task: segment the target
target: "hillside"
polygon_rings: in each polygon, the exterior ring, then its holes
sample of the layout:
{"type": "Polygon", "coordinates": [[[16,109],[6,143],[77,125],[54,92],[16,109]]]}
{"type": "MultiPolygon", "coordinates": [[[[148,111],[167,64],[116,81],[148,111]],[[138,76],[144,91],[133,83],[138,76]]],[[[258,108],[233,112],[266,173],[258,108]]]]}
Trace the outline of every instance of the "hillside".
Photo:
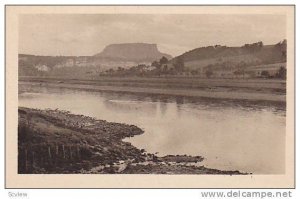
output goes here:
{"type": "Polygon", "coordinates": [[[233,70],[245,67],[259,65],[281,63],[286,63],[286,40],[285,40],[274,45],[266,45],[264,46],[262,42],[259,42],[251,44],[246,44],[240,47],[234,47],[220,46],[220,45],[204,47],[194,49],[174,58],[170,61],[171,65],[177,63],[179,60],[184,63],[184,67],[193,70],[214,70],[212,71],[221,70],[233,70]]]}

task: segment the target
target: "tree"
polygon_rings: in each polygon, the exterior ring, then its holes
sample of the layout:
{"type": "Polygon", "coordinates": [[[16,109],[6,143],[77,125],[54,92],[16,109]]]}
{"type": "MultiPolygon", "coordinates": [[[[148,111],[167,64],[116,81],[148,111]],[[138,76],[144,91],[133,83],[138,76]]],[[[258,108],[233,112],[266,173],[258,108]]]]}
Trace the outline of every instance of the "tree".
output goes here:
{"type": "Polygon", "coordinates": [[[181,72],[184,70],[184,61],[182,57],[178,57],[175,61],[175,63],[173,64],[176,71],[181,72]]]}
{"type": "Polygon", "coordinates": [[[151,66],[158,67],[156,66],[160,65],[158,61],[153,61],[151,64],[151,66]]]}
{"type": "Polygon", "coordinates": [[[164,56],[159,60],[159,62],[161,65],[166,64],[168,63],[168,59],[164,56]]]}
{"type": "Polygon", "coordinates": [[[270,77],[270,75],[268,71],[262,71],[261,74],[262,77],[270,77]]]}
{"type": "Polygon", "coordinates": [[[258,42],[250,44],[246,44],[242,47],[247,49],[249,50],[252,51],[260,50],[263,46],[263,42],[259,41],[261,42],[258,42]]]}
{"type": "Polygon", "coordinates": [[[286,62],[287,56],[287,40],[283,40],[281,43],[280,41],[278,45],[277,43],[277,48],[278,46],[281,51],[282,55],[282,57],[283,61],[286,62]]]}
{"type": "Polygon", "coordinates": [[[120,71],[124,71],[125,69],[121,67],[117,67],[119,68],[116,70],[120,71]]]}
{"type": "Polygon", "coordinates": [[[161,64],[157,61],[153,61],[155,62],[152,62],[151,66],[156,67],[156,69],[161,70],[161,64]]]}
{"type": "Polygon", "coordinates": [[[284,67],[280,67],[280,68],[277,73],[276,76],[277,77],[282,79],[286,79],[286,68],[284,67]]]}
{"type": "Polygon", "coordinates": [[[281,46],[282,45],[286,47],[287,45],[287,40],[285,39],[281,42],[281,46]]]}
{"type": "Polygon", "coordinates": [[[163,71],[166,72],[167,72],[168,68],[168,66],[166,65],[163,66],[163,71]]]}

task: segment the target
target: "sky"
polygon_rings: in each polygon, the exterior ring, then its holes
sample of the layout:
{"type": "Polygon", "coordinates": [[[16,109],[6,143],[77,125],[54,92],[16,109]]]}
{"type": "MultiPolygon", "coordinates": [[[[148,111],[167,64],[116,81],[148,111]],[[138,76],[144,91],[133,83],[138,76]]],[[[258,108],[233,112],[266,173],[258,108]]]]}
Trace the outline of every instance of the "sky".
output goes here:
{"type": "Polygon", "coordinates": [[[161,52],[176,56],[192,49],[212,45],[241,46],[247,43],[251,43],[262,41],[265,45],[270,44],[274,44],[286,38],[286,17],[282,15],[236,15],[212,14],[208,15],[196,14],[107,14],[30,14],[19,15],[19,53],[39,55],[64,56],[88,56],[96,54],[102,51],[106,45],[121,43],[155,43],[161,52]]]}

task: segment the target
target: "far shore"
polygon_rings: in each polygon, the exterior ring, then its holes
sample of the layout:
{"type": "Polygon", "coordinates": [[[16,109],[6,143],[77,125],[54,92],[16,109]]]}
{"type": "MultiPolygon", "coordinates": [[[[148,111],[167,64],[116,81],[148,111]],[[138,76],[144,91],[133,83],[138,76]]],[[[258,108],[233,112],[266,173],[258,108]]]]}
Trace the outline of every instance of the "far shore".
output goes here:
{"type": "Polygon", "coordinates": [[[110,78],[93,80],[77,79],[44,78],[28,77],[20,77],[19,84],[24,85],[37,85],[58,88],[78,89],[92,91],[106,91],[131,93],[175,96],[194,97],[217,99],[239,100],[258,101],[285,103],[286,101],[286,86],[285,81],[279,80],[239,80],[217,79],[197,79],[181,78],[177,79],[171,78],[160,79],[156,78],[116,78],[114,77],[110,78]]]}

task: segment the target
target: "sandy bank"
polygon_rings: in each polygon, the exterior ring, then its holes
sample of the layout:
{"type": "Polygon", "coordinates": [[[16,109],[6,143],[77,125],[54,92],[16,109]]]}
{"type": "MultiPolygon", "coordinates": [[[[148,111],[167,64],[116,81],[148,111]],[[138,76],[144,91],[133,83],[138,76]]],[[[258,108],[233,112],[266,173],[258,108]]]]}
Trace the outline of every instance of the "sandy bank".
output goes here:
{"type": "Polygon", "coordinates": [[[89,84],[88,82],[79,84],[80,83],[66,83],[61,81],[57,82],[49,82],[45,81],[41,82],[35,81],[19,81],[19,84],[24,85],[38,85],[57,88],[61,88],[76,89],[92,91],[103,91],[118,92],[157,95],[181,96],[188,97],[195,97],[217,99],[241,100],[256,101],[264,101],[284,103],[286,102],[286,96],[284,92],[275,93],[275,91],[266,88],[248,89],[250,88],[234,88],[228,87],[224,88],[219,86],[213,87],[208,86],[204,88],[193,89],[191,88],[165,87],[157,85],[153,87],[126,86],[112,85],[101,85],[89,84]]]}

